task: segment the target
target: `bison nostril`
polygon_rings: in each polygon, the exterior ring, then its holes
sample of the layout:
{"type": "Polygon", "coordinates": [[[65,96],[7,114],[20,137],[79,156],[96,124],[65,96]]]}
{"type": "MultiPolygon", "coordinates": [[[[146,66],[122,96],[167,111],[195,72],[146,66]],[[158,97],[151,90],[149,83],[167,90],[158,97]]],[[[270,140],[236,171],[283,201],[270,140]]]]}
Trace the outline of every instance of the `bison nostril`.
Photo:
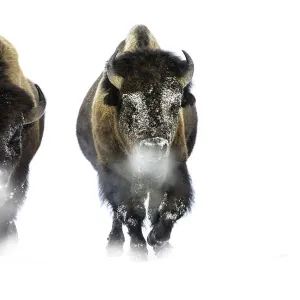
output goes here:
{"type": "Polygon", "coordinates": [[[142,156],[148,156],[152,158],[158,157],[156,158],[162,157],[167,155],[169,147],[168,145],[168,141],[162,138],[151,138],[141,141],[140,146],[140,151],[142,156]]]}
{"type": "Polygon", "coordinates": [[[143,129],[139,131],[137,135],[138,136],[142,138],[146,136],[148,136],[146,135],[150,132],[146,129],[143,129]]]}
{"type": "Polygon", "coordinates": [[[163,153],[167,153],[168,147],[166,143],[165,145],[163,145],[161,150],[162,150],[163,153]]]}

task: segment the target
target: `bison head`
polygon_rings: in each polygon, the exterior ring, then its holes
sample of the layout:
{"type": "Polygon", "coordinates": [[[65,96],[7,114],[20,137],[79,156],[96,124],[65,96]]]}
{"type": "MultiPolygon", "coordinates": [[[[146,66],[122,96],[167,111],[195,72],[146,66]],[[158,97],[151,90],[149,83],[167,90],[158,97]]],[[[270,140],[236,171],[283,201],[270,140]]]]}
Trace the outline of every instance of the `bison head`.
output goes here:
{"type": "Polygon", "coordinates": [[[152,50],[146,49],[131,53],[125,53],[117,57],[117,50],[107,64],[107,75],[109,80],[113,87],[105,99],[105,104],[117,106],[117,118],[118,130],[122,139],[136,159],[138,168],[153,172],[159,166],[163,165],[169,155],[171,146],[177,131],[180,109],[184,104],[183,96],[185,87],[190,83],[193,75],[194,66],[191,57],[183,50],[186,60],[182,60],[170,53],[159,50],[152,50]]]}
{"type": "MultiPolygon", "coordinates": [[[[5,192],[9,184],[11,176],[19,163],[23,153],[22,151],[25,126],[34,122],[41,118],[44,113],[46,104],[45,101],[41,101],[37,107],[33,107],[31,98],[25,91],[18,87],[8,84],[1,83],[0,86],[0,199],[5,192]]],[[[39,93],[41,92],[37,86],[39,93]]]]}

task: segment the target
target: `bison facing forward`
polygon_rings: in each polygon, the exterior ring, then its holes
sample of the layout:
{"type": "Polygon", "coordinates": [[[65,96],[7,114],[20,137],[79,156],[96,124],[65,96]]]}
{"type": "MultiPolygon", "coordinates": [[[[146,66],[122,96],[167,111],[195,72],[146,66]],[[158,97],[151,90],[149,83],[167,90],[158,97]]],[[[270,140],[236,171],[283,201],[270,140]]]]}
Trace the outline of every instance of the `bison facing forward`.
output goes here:
{"type": "Polygon", "coordinates": [[[169,246],[168,242],[174,223],[190,209],[193,197],[193,192],[186,162],[193,149],[197,132],[197,116],[194,97],[189,90],[194,68],[192,60],[185,51],[186,60],[182,60],[170,53],[161,50],[155,38],[145,26],[139,25],[133,28],[126,39],[118,47],[108,62],[104,71],[91,88],[81,106],[77,122],[77,135],[79,144],[83,153],[98,173],[101,196],[109,203],[114,213],[112,229],[108,238],[108,247],[122,249],[124,238],[122,224],[126,225],[131,239],[131,249],[137,254],[143,257],[147,255],[146,241],[142,232],[142,226],[146,215],[145,200],[149,192],[149,202],[148,213],[152,228],[147,240],[157,253],[169,246]]]}
{"type": "Polygon", "coordinates": [[[18,55],[15,48],[5,39],[0,36],[0,249],[8,238],[17,238],[17,231],[14,221],[18,211],[24,200],[28,184],[27,180],[29,169],[29,165],[40,145],[44,128],[44,114],[46,103],[45,98],[40,88],[24,77],[18,62],[18,55]]]}

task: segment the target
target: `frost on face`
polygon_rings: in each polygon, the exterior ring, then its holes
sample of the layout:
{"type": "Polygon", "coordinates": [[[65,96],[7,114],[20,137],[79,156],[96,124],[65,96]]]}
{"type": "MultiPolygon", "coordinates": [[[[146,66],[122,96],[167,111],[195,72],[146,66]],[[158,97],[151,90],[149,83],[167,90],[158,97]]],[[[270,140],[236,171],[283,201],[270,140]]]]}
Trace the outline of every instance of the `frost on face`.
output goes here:
{"type": "Polygon", "coordinates": [[[175,78],[167,78],[166,83],[162,86],[161,95],[161,118],[163,123],[168,129],[168,140],[171,141],[174,137],[177,127],[178,123],[179,111],[181,104],[182,93],[180,87],[172,87],[175,83],[175,78]]]}
{"type": "Polygon", "coordinates": [[[123,100],[123,106],[121,110],[119,122],[120,128],[124,136],[126,136],[127,140],[131,141],[132,143],[139,139],[139,138],[144,132],[148,130],[149,122],[148,115],[148,111],[144,100],[144,96],[142,92],[136,92],[134,93],[122,94],[123,100]]]}
{"type": "Polygon", "coordinates": [[[120,130],[130,144],[138,144],[141,140],[149,138],[162,138],[171,143],[177,129],[179,112],[182,95],[182,91],[175,78],[169,77],[163,83],[156,86],[150,83],[145,86],[144,90],[125,93],[122,94],[122,105],[120,113],[119,124],[120,130]]]}
{"type": "Polygon", "coordinates": [[[178,125],[179,111],[181,104],[182,90],[175,78],[169,77],[160,85],[148,84],[143,91],[128,92],[122,94],[122,106],[120,111],[119,124],[120,131],[131,148],[129,160],[132,170],[137,173],[146,175],[161,180],[165,177],[169,161],[168,155],[170,150],[171,145],[176,133],[178,125]],[[159,153],[164,147],[164,154],[159,153]]]}
{"type": "Polygon", "coordinates": [[[19,126],[13,123],[9,123],[4,117],[5,124],[0,122],[0,177],[0,190],[6,187],[10,179],[10,177],[17,163],[20,158],[21,148],[21,131],[19,126]],[[8,122],[8,124],[5,123],[8,122]]]}
{"type": "MultiPolygon", "coordinates": [[[[0,143],[0,150],[7,154],[8,156],[12,154],[11,151],[13,150],[10,146],[9,148],[9,143],[11,139],[16,132],[16,131],[19,127],[19,125],[14,121],[10,120],[6,120],[5,124],[3,129],[2,127],[0,131],[1,138],[0,143]]],[[[0,124],[1,125],[3,125],[1,127],[4,125],[2,124],[0,124]]]]}

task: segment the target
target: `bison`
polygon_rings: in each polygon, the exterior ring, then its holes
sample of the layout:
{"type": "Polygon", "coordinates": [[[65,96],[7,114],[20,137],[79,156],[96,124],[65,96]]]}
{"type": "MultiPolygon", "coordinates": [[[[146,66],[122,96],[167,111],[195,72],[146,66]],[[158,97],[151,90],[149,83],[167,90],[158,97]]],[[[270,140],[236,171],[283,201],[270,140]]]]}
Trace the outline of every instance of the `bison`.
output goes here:
{"type": "Polygon", "coordinates": [[[28,185],[29,166],[31,161],[38,149],[42,139],[44,128],[44,114],[46,105],[46,101],[43,93],[38,85],[25,78],[18,62],[18,55],[14,46],[7,40],[0,36],[0,248],[3,248],[9,238],[17,239],[17,232],[15,221],[18,210],[23,203],[28,185]]]}
{"type": "Polygon", "coordinates": [[[79,145],[84,155],[98,174],[100,197],[109,204],[113,212],[112,228],[108,238],[107,249],[117,249],[122,252],[124,237],[122,229],[123,224],[128,228],[131,250],[135,257],[147,259],[147,243],[152,246],[157,255],[170,247],[169,240],[174,223],[192,208],[193,190],[186,162],[193,150],[197,133],[197,113],[195,103],[195,98],[191,92],[191,82],[194,70],[194,64],[189,54],[184,51],[185,61],[169,52],[161,50],[158,42],[146,26],[138,25],[131,29],[126,39],[122,41],[106,64],[105,69],[89,90],[79,110],[76,131],[79,145]],[[152,227],[146,241],[141,230],[147,213],[152,227]],[[145,208],[145,201],[148,197],[149,205],[145,208]]]}

